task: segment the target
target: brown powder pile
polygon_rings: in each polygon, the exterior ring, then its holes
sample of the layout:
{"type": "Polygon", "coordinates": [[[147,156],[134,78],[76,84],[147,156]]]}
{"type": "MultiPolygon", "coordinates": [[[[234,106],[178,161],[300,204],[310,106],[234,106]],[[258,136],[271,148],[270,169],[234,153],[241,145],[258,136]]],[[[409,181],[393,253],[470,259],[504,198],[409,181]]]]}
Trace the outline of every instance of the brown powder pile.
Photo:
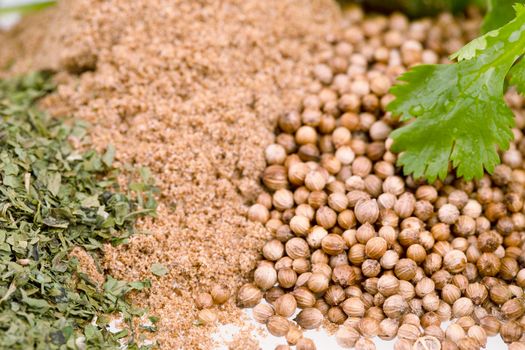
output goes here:
{"type": "MultiPolygon", "coordinates": [[[[336,4],[329,0],[238,0],[210,1],[182,0],[175,1],[145,0],[86,1],[62,2],[58,7],[25,21],[21,27],[0,38],[5,48],[0,55],[0,67],[9,67],[12,72],[38,68],[52,68],[60,71],[58,93],[47,100],[46,106],[58,114],[67,113],[91,122],[94,144],[101,149],[111,142],[117,147],[117,158],[122,163],[133,163],[150,167],[162,192],[157,220],[145,220],[141,228],[148,235],[136,236],[128,246],[107,249],[105,267],[115,277],[130,280],[150,278],[154,284],[150,290],[133,298],[138,305],[147,308],[161,320],[156,338],[163,349],[211,349],[210,329],[194,325],[197,311],[193,299],[197,292],[207,291],[215,283],[224,284],[234,292],[255,266],[260,248],[269,235],[261,225],[249,222],[245,216],[247,208],[260,190],[258,178],[265,165],[263,150],[274,138],[273,130],[278,116],[296,105],[310,80],[310,68],[318,49],[317,44],[335,29],[340,17],[336,4]],[[149,268],[156,262],[164,264],[171,272],[161,279],[152,275],[149,268]]],[[[221,307],[220,321],[229,322],[238,319],[240,313],[231,297],[228,304],[221,307]]],[[[243,341],[235,341],[231,348],[244,348],[243,341]]]]}

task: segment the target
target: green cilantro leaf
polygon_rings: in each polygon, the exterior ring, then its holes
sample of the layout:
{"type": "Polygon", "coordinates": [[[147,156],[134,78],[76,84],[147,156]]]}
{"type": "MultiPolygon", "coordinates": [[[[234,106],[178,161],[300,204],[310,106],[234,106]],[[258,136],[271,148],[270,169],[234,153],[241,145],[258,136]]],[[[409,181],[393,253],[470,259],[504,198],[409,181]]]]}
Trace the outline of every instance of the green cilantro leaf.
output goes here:
{"type": "Polygon", "coordinates": [[[470,43],[453,56],[459,62],[451,65],[422,65],[416,67],[399,78],[400,83],[390,90],[397,98],[386,108],[395,115],[401,115],[401,120],[406,121],[415,118],[413,122],[394,131],[391,135],[394,141],[392,151],[401,152],[398,162],[404,169],[405,174],[412,174],[417,178],[423,177],[432,182],[438,177],[442,179],[447,175],[450,161],[455,169],[457,175],[469,179],[482,176],[484,169],[491,173],[499,161],[497,148],[507,149],[512,138],[513,115],[503,99],[505,77],[515,62],[525,49],[525,11],[523,5],[515,5],[517,17],[512,21],[498,30],[490,32],[470,43]]]}
{"type": "Polygon", "coordinates": [[[512,85],[516,86],[517,89],[520,93],[525,94],[525,60],[522,58],[518,63],[513,66],[509,73],[510,78],[509,83],[512,85]]]}
{"type": "Polygon", "coordinates": [[[450,60],[456,60],[460,62],[464,60],[469,60],[477,56],[478,52],[485,50],[487,47],[487,37],[495,37],[499,34],[498,30],[494,30],[489,32],[484,35],[473,40],[467,44],[459,50],[450,56],[450,60]]]}
{"type": "Polygon", "coordinates": [[[525,1],[515,0],[487,0],[487,12],[484,18],[481,28],[481,32],[484,33],[494,30],[503,26],[513,19],[515,15],[515,11],[513,9],[513,5],[516,3],[525,3],[525,1]]]}

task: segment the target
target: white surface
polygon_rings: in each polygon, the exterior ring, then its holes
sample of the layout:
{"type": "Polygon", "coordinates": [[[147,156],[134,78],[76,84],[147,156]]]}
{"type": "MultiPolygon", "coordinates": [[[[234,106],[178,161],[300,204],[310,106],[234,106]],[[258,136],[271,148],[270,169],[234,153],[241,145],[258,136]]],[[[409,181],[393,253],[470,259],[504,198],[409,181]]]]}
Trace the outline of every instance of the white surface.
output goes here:
{"type": "Polygon", "coordinates": [[[43,2],[46,0],[0,0],[0,7],[9,6],[15,6],[28,4],[33,3],[43,2]]]}

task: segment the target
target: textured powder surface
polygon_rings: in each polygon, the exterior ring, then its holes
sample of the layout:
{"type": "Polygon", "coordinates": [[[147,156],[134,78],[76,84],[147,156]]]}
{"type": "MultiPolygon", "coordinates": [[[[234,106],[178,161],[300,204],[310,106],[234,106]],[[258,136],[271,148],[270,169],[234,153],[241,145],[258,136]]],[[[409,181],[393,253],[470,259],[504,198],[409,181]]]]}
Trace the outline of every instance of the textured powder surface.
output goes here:
{"type": "MultiPolygon", "coordinates": [[[[173,1],[143,0],[131,1],[63,1],[58,8],[27,20],[15,31],[0,37],[8,49],[0,57],[0,67],[9,68],[10,73],[37,68],[51,68],[58,71],[58,92],[43,103],[56,114],[68,113],[92,123],[92,134],[95,146],[102,149],[109,143],[116,145],[118,162],[150,166],[161,192],[158,219],[142,221],[140,228],[146,234],[134,237],[129,245],[117,248],[107,247],[105,269],[118,278],[129,280],[150,278],[154,284],[148,292],[132,296],[133,301],[160,318],[159,331],[153,335],[163,349],[211,349],[211,328],[195,325],[196,313],[193,297],[216,283],[227,285],[233,294],[256,264],[259,250],[269,234],[261,225],[249,222],[245,216],[247,208],[259,191],[259,176],[265,165],[263,150],[274,139],[273,130],[278,116],[296,105],[310,80],[310,68],[316,54],[318,42],[334,31],[339,19],[338,8],[331,1],[277,0],[173,1]],[[158,261],[170,269],[169,275],[159,278],[151,274],[150,266],[158,261]]],[[[224,323],[239,320],[240,314],[232,297],[227,304],[220,307],[219,320],[224,323]]],[[[258,347],[250,337],[240,336],[229,347],[245,349],[258,347]]]]}

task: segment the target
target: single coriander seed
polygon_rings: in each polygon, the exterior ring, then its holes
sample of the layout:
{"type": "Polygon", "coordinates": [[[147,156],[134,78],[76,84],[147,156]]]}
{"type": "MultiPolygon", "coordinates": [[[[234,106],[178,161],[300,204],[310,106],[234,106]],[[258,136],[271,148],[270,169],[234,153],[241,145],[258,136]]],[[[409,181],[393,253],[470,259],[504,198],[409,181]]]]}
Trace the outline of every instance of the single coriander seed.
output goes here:
{"type": "Polygon", "coordinates": [[[208,293],[199,293],[196,298],[195,300],[196,306],[200,309],[211,308],[209,307],[213,306],[213,301],[212,296],[208,293]]]}
{"type": "Polygon", "coordinates": [[[315,329],[319,327],[324,317],[322,313],[316,308],[309,307],[302,310],[297,316],[295,320],[302,328],[307,329],[315,329]]]}
{"type": "Polygon", "coordinates": [[[267,328],[270,333],[275,336],[280,337],[285,336],[288,332],[290,326],[289,321],[285,318],[281,316],[277,315],[273,315],[268,318],[267,323],[267,328]]]}
{"type": "Polygon", "coordinates": [[[213,310],[207,309],[203,309],[199,311],[198,315],[198,319],[202,324],[209,325],[216,323],[217,319],[217,315],[216,314],[213,310]]]}

